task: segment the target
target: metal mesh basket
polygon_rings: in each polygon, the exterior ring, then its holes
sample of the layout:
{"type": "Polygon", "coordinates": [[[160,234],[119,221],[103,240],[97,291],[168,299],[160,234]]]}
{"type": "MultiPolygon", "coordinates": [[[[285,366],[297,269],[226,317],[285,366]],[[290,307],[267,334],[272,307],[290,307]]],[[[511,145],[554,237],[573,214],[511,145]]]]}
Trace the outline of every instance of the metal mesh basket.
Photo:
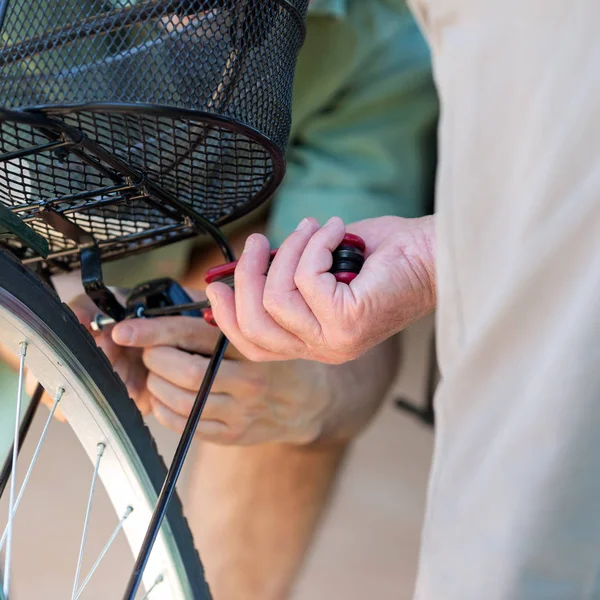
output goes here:
{"type": "MultiPolygon", "coordinates": [[[[193,233],[188,220],[190,211],[220,225],[246,213],[272,194],[285,174],[284,153],[290,131],[292,83],[297,56],[303,40],[307,0],[0,0],[5,12],[0,36],[0,201],[50,241],[50,264],[70,268],[77,260],[77,244],[70,236],[53,228],[47,212],[57,212],[92,236],[107,258],[180,239],[193,233]]],[[[36,259],[14,240],[12,246],[26,261],[36,259]]]]}

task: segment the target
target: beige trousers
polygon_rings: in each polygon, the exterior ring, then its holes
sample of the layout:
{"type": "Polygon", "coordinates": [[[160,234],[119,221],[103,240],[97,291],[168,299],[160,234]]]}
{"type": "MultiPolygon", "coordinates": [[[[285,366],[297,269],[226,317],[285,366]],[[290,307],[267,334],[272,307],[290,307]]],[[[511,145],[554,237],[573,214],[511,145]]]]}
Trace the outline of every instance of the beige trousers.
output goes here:
{"type": "Polygon", "coordinates": [[[415,0],[413,8],[432,47],[435,73],[441,99],[440,150],[441,159],[438,183],[439,353],[443,380],[436,400],[438,427],[416,596],[420,600],[578,600],[600,598],[600,0],[415,0]]]}

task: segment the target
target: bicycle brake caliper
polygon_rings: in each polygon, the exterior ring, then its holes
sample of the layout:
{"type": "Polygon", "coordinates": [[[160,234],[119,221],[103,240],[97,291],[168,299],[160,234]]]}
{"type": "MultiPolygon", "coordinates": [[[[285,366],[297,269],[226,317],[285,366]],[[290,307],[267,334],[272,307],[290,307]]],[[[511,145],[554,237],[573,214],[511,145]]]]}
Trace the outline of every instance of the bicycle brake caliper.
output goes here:
{"type": "Polygon", "coordinates": [[[78,245],[80,253],[80,263],[82,283],[87,296],[91,298],[99,309],[116,321],[121,321],[125,316],[125,308],[120,304],[115,296],[103,282],[101,254],[95,240],[91,234],[72,221],[52,209],[47,208],[39,212],[39,217],[54,229],[78,245]]]}

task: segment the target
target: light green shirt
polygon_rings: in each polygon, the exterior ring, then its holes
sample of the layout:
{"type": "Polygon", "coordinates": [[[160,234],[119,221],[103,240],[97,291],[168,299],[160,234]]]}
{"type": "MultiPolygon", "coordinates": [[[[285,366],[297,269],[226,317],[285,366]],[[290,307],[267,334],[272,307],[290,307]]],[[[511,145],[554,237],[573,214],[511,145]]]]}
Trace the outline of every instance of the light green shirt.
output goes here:
{"type": "Polygon", "coordinates": [[[389,0],[315,0],[308,18],[307,37],[298,59],[293,100],[293,124],[287,156],[287,175],[274,201],[269,223],[269,234],[274,245],[279,245],[304,216],[313,216],[322,223],[332,216],[341,216],[347,223],[366,218],[387,215],[411,217],[421,216],[430,210],[435,159],[435,132],[437,113],[437,99],[431,75],[429,50],[405,2],[389,0]]]}

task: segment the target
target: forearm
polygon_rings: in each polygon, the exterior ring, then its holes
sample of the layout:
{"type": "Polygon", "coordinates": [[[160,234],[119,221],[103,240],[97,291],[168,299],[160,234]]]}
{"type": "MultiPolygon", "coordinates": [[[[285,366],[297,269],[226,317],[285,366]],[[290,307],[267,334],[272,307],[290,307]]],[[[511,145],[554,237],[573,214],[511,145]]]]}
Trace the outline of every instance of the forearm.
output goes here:
{"type": "Polygon", "coordinates": [[[196,472],[189,490],[190,521],[207,573],[207,578],[216,600],[285,600],[289,594],[333,489],[337,473],[342,463],[347,443],[313,446],[299,446],[272,444],[240,448],[203,444],[200,449],[196,472]]]}

